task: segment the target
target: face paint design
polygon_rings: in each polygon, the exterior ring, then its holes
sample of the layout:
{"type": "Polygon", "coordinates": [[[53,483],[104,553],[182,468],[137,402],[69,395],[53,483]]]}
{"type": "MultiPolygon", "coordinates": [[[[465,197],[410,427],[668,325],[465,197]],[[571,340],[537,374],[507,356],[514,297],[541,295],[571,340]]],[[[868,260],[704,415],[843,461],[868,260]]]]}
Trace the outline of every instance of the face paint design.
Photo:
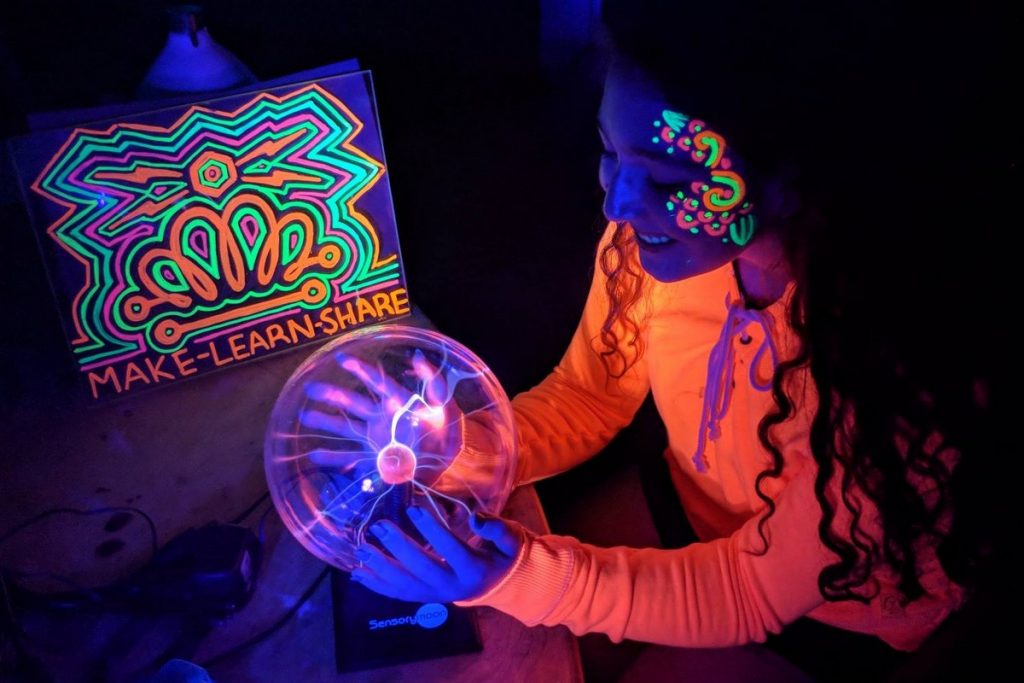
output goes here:
{"type": "Polygon", "coordinates": [[[708,178],[692,182],[689,187],[679,189],[666,200],[666,209],[675,215],[676,225],[694,235],[706,234],[740,246],[746,245],[754,235],[757,225],[752,203],[746,200],[746,183],[742,175],[734,170],[734,165],[727,153],[727,143],[721,135],[707,128],[703,121],[669,110],[664,110],[660,119],[652,123],[658,134],[652,137],[652,144],[665,145],[666,153],[677,157],[681,162],[696,164],[706,171],[708,178]]]}

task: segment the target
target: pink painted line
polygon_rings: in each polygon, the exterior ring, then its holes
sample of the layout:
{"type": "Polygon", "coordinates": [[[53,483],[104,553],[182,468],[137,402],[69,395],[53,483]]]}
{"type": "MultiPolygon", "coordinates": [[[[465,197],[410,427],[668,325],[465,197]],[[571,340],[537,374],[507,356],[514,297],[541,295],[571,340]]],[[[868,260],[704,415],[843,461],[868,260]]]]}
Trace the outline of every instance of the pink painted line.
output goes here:
{"type": "Polygon", "coordinates": [[[204,342],[221,337],[225,336],[236,331],[257,325],[266,322],[295,314],[297,309],[291,308],[276,314],[265,316],[238,324],[232,327],[219,329],[216,331],[196,338],[188,343],[193,343],[204,342]]]}
{"type": "Polygon", "coordinates": [[[83,372],[102,366],[106,366],[132,358],[143,354],[147,352],[148,348],[144,347],[136,351],[86,365],[80,366],[80,371],[83,372]]]}
{"type": "MultiPolygon", "coordinates": [[[[336,303],[342,302],[384,289],[385,289],[396,284],[400,281],[395,279],[355,292],[341,296],[340,291],[333,301],[336,303]]],[[[337,288],[337,282],[333,283],[337,288]]]]}
{"type": "Polygon", "coordinates": [[[248,131],[242,137],[232,137],[206,130],[196,133],[175,155],[149,150],[131,150],[120,156],[106,155],[97,155],[89,158],[86,163],[78,166],[68,174],[68,181],[85,189],[93,186],[83,184],[80,178],[84,171],[103,163],[126,166],[134,159],[159,162],[180,163],[198,147],[208,141],[221,143],[230,148],[236,148],[267,131],[279,132],[300,122],[308,122],[313,124],[318,132],[294,154],[307,151],[328,135],[329,131],[320,125],[321,121],[308,112],[301,115],[295,115],[281,122],[266,122],[248,131]]]}

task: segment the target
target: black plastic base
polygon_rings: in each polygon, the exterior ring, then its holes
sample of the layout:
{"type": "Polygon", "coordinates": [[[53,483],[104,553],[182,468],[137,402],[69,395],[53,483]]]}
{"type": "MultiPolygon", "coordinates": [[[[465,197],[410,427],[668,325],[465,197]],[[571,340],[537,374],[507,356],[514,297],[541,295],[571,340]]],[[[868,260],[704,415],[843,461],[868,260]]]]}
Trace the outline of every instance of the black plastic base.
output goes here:
{"type": "Polygon", "coordinates": [[[456,607],[451,604],[424,604],[395,600],[381,596],[350,580],[348,573],[332,570],[331,580],[335,633],[335,649],[338,672],[350,672],[480,651],[482,647],[476,617],[472,610],[456,607]]]}

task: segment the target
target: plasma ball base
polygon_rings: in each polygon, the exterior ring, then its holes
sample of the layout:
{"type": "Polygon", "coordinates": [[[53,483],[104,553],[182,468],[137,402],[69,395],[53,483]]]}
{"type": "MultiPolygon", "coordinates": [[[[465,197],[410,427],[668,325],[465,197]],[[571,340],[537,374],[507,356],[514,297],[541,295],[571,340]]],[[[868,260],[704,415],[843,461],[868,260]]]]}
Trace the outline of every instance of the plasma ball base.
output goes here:
{"type": "Polygon", "coordinates": [[[331,583],[334,623],[336,666],[339,673],[361,671],[407,663],[482,651],[482,642],[475,612],[472,608],[461,608],[449,603],[433,603],[425,604],[396,600],[379,595],[349,579],[349,574],[335,569],[331,573],[331,583]]]}

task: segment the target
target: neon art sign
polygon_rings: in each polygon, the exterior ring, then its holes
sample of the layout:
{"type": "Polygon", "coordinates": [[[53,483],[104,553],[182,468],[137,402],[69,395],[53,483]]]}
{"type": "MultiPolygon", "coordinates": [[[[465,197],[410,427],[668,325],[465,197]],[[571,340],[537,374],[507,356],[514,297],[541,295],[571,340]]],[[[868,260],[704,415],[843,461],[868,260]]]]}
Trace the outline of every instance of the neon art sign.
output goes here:
{"type": "Polygon", "coordinates": [[[346,329],[403,315],[409,311],[390,197],[368,74],[361,73],[137,117],[134,121],[36,136],[19,145],[18,155],[23,177],[34,178],[28,194],[36,221],[46,232],[43,243],[74,355],[95,399],[174,380],[333,335],[346,329]]]}

